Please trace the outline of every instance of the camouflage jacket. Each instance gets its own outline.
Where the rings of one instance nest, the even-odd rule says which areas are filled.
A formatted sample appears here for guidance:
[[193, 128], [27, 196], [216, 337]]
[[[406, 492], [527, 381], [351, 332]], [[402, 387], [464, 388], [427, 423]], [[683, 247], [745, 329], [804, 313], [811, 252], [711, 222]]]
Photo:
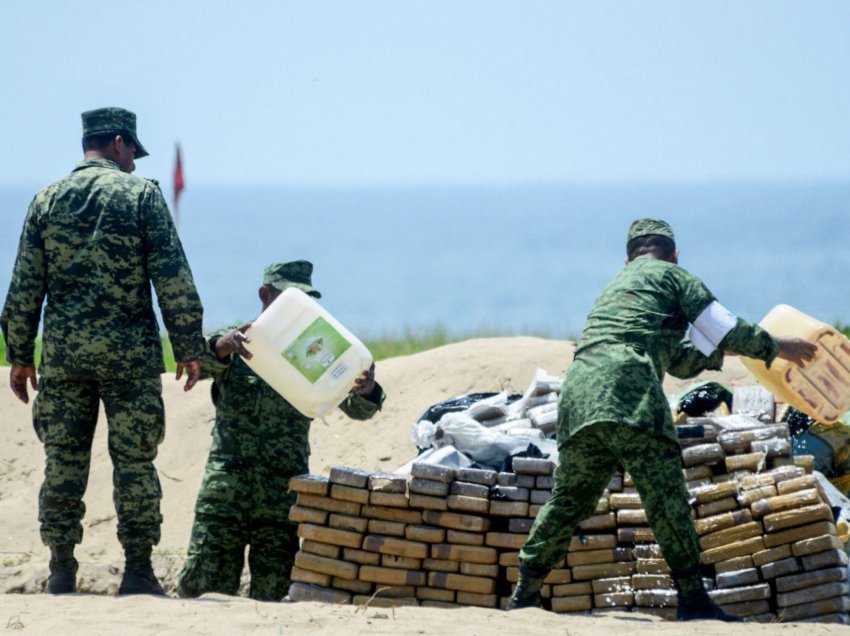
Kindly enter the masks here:
[[715, 298], [700, 280], [679, 266], [647, 256], [638, 257], [619, 273], [605, 289], [594, 304], [575, 352], [575, 358], [565, 377], [559, 407], [558, 439], [565, 439], [585, 426], [598, 422], [613, 422], [641, 429], [648, 429], [675, 439], [672, 417], [661, 385], [666, 372], [681, 378], [692, 377], [704, 370], [722, 368], [724, 350], [763, 360], [769, 364], [779, 352], [778, 342], [764, 330], [739, 318], [714, 353], [706, 357], [684, 338], [688, 327]]
[[[216, 461], [235, 465], [273, 461], [277, 463], [282, 474], [296, 475], [309, 471], [309, 432], [311, 420], [302, 414], [264, 381], [236, 354], [220, 360], [214, 352], [215, 341], [230, 329], [217, 332], [210, 337], [208, 350], [200, 360], [202, 377], [213, 377], [212, 398], [216, 408], [216, 422], [212, 433], [214, 440], [211, 452], [217, 454]], [[339, 406], [341, 410], [352, 419], [363, 420], [371, 418], [381, 407], [385, 398], [382, 388], [376, 383], [374, 392], [367, 398], [351, 392]]]
[[202, 332], [202, 307], [187, 260], [162, 193], [156, 183], [121, 171], [115, 162], [103, 159], [82, 160], [70, 175], [37, 193], [27, 212], [9, 290], [0, 320], [6, 343], [7, 360], [13, 365], [34, 366], [34, 348], [42, 307], [45, 300], [41, 375], [54, 378], [99, 379], [155, 375], [165, 371], [158, 325], [153, 309], [151, 283], [155, 287], [159, 304], [177, 361], [195, 360], [206, 350]]

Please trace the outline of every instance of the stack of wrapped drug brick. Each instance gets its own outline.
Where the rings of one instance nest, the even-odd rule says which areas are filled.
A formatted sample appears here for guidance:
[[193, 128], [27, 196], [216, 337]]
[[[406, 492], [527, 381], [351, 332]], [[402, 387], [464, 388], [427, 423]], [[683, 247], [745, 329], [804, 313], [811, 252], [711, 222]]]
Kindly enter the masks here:
[[[334, 467], [329, 478], [310, 476], [293, 478], [290, 487], [300, 495], [291, 513], [303, 542], [292, 573], [291, 599], [380, 604], [417, 604], [447, 607], [466, 605], [503, 607], [517, 578], [519, 551], [537, 514], [553, 488], [553, 462], [544, 459], [516, 457], [511, 473], [414, 463], [409, 477]], [[808, 620], [847, 623], [850, 606], [846, 555], [820, 484], [812, 473], [811, 457], [791, 457], [788, 427], [740, 415], [690, 419], [678, 426], [686, 481], [693, 499], [706, 583], [714, 600], [729, 612], [759, 620]], [[543, 593], [545, 606], [557, 612], [632, 610], [674, 617], [676, 598], [669, 570], [650, 529], [637, 492], [628, 474], [613, 477], [592, 516], [582, 523], [565, 558], [546, 578]]]

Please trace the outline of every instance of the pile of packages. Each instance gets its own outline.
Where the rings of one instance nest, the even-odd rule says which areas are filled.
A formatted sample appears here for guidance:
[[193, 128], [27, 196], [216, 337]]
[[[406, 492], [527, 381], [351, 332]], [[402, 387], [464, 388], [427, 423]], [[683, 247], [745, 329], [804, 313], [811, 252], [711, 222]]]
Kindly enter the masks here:
[[[302, 545], [292, 572], [291, 599], [353, 604], [504, 607], [517, 579], [518, 555], [538, 512], [551, 493], [556, 454], [547, 435], [553, 428], [558, 382], [540, 373], [524, 396], [492, 395], [434, 412], [441, 417], [415, 426], [414, 437], [420, 440], [432, 435], [432, 447], [394, 474], [372, 473], [338, 466], [328, 476], [296, 476], [289, 486], [300, 495], [289, 517], [298, 524]], [[684, 474], [693, 502], [707, 589], [714, 600], [730, 613], [761, 621], [850, 622], [846, 515], [850, 503], [815, 471], [813, 455], [794, 455], [790, 425], [778, 421], [772, 396], [758, 387], [745, 387], [700, 409], [701, 417], [688, 416], [679, 397], [675, 400]], [[676, 594], [666, 565], [628, 473], [612, 478], [593, 515], [581, 524], [564, 559], [549, 575], [543, 588], [544, 606], [556, 612], [636, 611], [675, 617]], [[487, 431], [485, 444], [475, 437], [476, 425]]]

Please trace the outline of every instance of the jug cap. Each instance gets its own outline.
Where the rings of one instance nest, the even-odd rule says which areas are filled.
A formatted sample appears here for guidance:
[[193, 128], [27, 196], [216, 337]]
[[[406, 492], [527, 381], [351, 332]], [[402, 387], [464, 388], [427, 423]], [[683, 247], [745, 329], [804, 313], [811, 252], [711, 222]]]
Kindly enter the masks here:
[[321, 298], [321, 294], [313, 287], [311, 277], [314, 266], [307, 260], [297, 260], [288, 262], [276, 263], [268, 266], [264, 271], [263, 284], [271, 286], [282, 291], [291, 287], [297, 288], [317, 298]]

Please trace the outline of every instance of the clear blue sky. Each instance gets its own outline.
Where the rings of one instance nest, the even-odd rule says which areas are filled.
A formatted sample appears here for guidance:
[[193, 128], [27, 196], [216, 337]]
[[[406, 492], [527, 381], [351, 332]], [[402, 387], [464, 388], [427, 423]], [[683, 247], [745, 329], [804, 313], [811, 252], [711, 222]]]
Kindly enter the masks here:
[[188, 186], [270, 183], [344, 184], [743, 179], [846, 179], [850, 173], [850, 7], [849, 1], [501, 1], [215, 1], [146, 0], [142, 2], [25, 0], [0, 5], [0, 143], [0, 186], [36, 187], [60, 177], [79, 159], [80, 111], [106, 105], [121, 105], [138, 112], [140, 137], [152, 155], [138, 163], [137, 173], [170, 182], [174, 141], [183, 142]]

